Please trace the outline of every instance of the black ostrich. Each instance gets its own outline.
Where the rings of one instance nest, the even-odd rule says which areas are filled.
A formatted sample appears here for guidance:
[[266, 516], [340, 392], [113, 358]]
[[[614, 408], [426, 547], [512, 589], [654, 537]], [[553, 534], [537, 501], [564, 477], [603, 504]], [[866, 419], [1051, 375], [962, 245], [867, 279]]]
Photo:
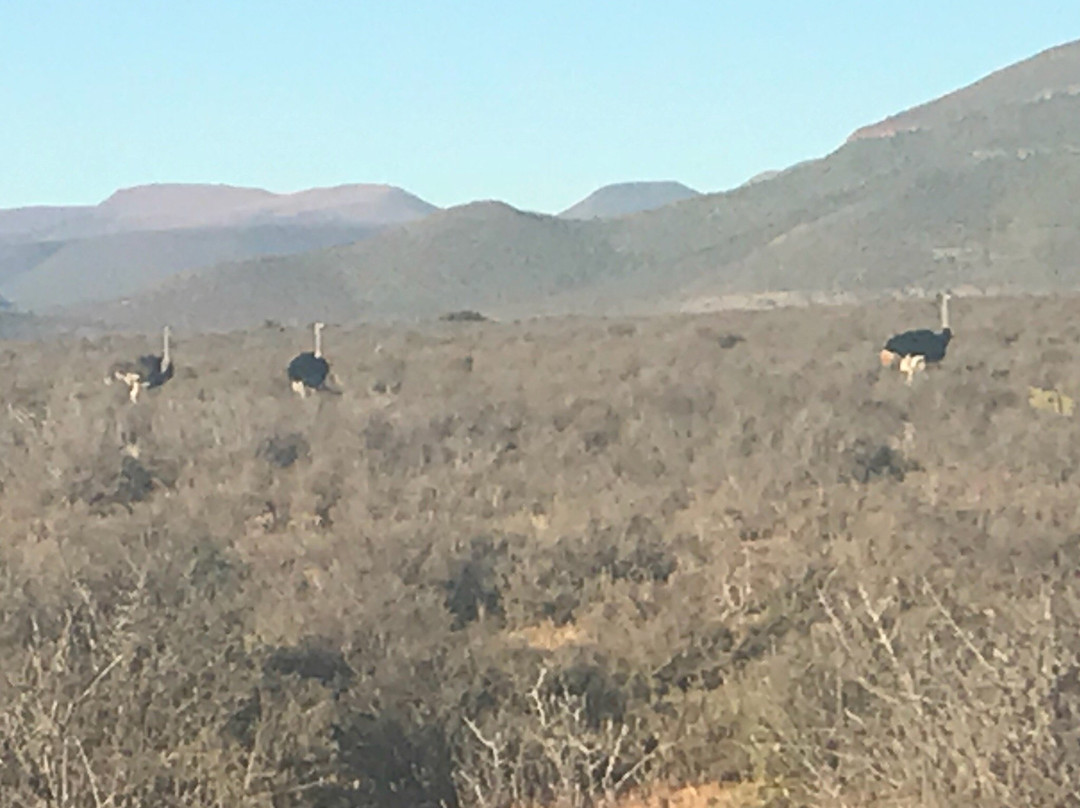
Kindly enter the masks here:
[[935, 332], [929, 329], [914, 329], [892, 336], [886, 343], [880, 354], [881, 363], [885, 367], [889, 367], [899, 358], [899, 369], [907, 376], [907, 384], [911, 384], [915, 373], [929, 364], [939, 363], [943, 360], [952, 337], [952, 332], [949, 325], [948, 302], [951, 296], [947, 291], [939, 295], [941, 311], [941, 332]]
[[163, 330], [163, 352], [161, 356], [153, 355], [143, 355], [133, 362], [122, 362], [113, 365], [105, 383], [111, 383], [114, 379], [122, 382], [130, 388], [129, 396], [132, 403], [137, 403], [140, 392], [144, 389], [157, 388], [173, 378], [174, 367], [170, 354], [170, 328], [166, 325]]
[[322, 356], [322, 347], [321, 334], [324, 324], [317, 321], [314, 325], [314, 351], [300, 353], [289, 364], [287, 372], [293, 391], [305, 398], [308, 390], [325, 390], [330, 367], [328, 361]]

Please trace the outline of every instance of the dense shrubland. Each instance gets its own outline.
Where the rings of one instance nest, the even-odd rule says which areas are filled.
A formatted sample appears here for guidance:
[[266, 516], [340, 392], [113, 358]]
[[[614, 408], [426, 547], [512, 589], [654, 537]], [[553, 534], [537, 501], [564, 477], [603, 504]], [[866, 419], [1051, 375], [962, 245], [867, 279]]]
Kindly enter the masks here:
[[344, 394], [297, 400], [282, 371], [307, 336], [270, 327], [242, 334], [180, 339], [177, 378], [132, 408], [121, 390], [101, 384], [105, 367], [155, 344], [131, 337], [0, 345], [0, 804], [16, 806], [401, 806], [646, 805], [650, 791], [677, 805], [1075, 805], [1080, 761], [1080, 517], [1075, 476], [1080, 447], [1076, 418], [1029, 406], [1030, 386], [1076, 394], [1080, 383], [1070, 299], [957, 301], [950, 357], [911, 386], [875, 366], [879, 341], [897, 328], [934, 319], [933, 306], [798, 310], [630, 321], [446, 322], [415, 327], [328, 329], [325, 345]]

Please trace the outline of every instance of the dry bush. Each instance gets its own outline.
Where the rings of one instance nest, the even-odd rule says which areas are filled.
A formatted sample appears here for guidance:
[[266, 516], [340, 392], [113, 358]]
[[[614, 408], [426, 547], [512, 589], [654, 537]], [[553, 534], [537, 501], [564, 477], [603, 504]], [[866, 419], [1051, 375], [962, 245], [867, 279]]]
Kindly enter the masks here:
[[[1074, 620], [1074, 608], [1056, 614], [1051, 586], [1010, 603], [981, 595], [977, 600], [947, 596], [925, 577], [821, 587], [818, 597], [827, 620], [816, 624], [800, 648], [793, 646], [782, 655], [786, 670], [773, 663], [769, 694], [776, 701], [774, 712], [763, 723], [778, 755], [801, 772], [798, 780], [815, 805], [907, 804], [924, 806], [969, 805], [1076, 805], [1078, 762], [1075, 733], [1075, 695], [1070, 689], [1076, 667], [1076, 643], [1059, 636], [1063, 623]], [[979, 608], [978, 599], [993, 604]]]
[[122, 389], [101, 384], [110, 362], [154, 348], [156, 336], [9, 344], [0, 349], [0, 673], [0, 805], [325, 806], [619, 804], [697, 795], [781, 804], [1068, 805], [1077, 789], [1079, 521], [1074, 492], [1080, 449], [1077, 418], [1028, 405], [1032, 387], [1074, 397], [1080, 389], [1072, 299], [957, 300], [956, 335], [946, 362], [907, 385], [876, 365], [879, 342], [897, 329], [935, 320], [933, 307], [913, 303], [613, 321], [584, 319], [328, 329], [325, 343], [342, 395], [295, 398], [283, 373], [307, 333], [274, 329], [176, 340], [177, 377], [131, 406]]
[[463, 796], [483, 808], [499, 806], [557, 804], [575, 808], [592, 804], [599, 796], [609, 799], [639, 783], [657, 746], [655, 739], [637, 740], [632, 725], [619, 718], [591, 716], [587, 691], [564, 679], [552, 687], [546, 685], [547, 669], [542, 669], [528, 696], [527, 720], [518, 713], [492, 715], [488, 734], [467, 717], [464, 721], [473, 737], [471, 743], [463, 743], [464, 754], [457, 768]]

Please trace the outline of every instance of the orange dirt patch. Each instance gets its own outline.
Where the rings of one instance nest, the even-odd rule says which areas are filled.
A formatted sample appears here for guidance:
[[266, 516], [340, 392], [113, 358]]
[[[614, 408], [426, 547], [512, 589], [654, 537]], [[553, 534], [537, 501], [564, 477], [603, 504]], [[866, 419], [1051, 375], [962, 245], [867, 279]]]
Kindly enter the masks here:
[[753, 782], [724, 783], [709, 782], [697, 785], [689, 785], [676, 788], [664, 787], [653, 789], [646, 793], [628, 795], [608, 804], [608, 808], [755, 808], [762, 805], [762, 784]]
[[557, 627], [552, 621], [547, 620], [539, 624], [522, 628], [511, 632], [510, 637], [526, 642], [530, 647], [541, 650], [553, 651], [563, 647], [574, 645], [582, 645], [592, 641], [588, 633], [576, 623], [567, 623]]
[[761, 783], [749, 782], [728, 783], [708, 782], [703, 784], [676, 787], [658, 786], [628, 794], [611, 801], [601, 800], [599, 804], [603, 808], [759, 808], [764, 804], [762, 793], [764, 787]]

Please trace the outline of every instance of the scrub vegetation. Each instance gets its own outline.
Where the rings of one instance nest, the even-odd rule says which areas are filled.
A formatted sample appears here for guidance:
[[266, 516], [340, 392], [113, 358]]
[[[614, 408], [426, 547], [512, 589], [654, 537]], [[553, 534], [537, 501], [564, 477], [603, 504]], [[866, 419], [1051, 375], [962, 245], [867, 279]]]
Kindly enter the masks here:
[[131, 404], [124, 388], [102, 384], [110, 363], [156, 349], [156, 336], [0, 343], [0, 806], [319, 806], [518, 808], [525, 806], [1064, 806], [1080, 804], [1080, 426], [1070, 408], [1035, 406], [1034, 388], [1061, 401], [1080, 392], [1076, 298], [954, 299], [950, 354], [908, 385], [877, 359], [887, 335], [937, 321], [932, 302], [636, 319], [559, 319], [504, 323], [468, 318], [410, 326], [326, 327], [324, 348], [342, 394], [295, 396], [284, 373], [289, 358], [309, 343], [309, 331], [267, 326], [231, 335], [173, 336], [174, 379]]

